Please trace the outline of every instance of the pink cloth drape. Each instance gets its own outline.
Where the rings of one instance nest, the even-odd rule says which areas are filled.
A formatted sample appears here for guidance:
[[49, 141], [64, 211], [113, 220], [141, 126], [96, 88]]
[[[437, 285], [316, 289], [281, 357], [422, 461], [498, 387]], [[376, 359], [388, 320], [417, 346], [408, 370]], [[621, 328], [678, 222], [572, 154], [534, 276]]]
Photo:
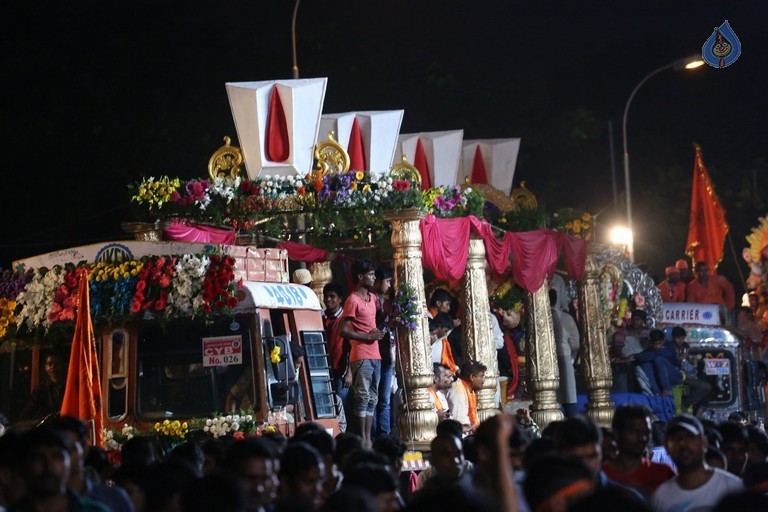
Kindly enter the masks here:
[[233, 230], [216, 228], [209, 226], [191, 224], [187, 224], [180, 222], [174, 222], [168, 227], [163, 229], [163, 238], [167, 240], [172, 240], [188, 242], [213, 243], [232, 245], [235, 239], [235, 233]]
[[425, 268], [432, 270], [438, 278], [459, 280], [465, 271], [470, 231], [483, 238], [486, 251], [486, 256], [490, 269], [501, 276], [511, 270], [515, 282], [529, 292], [534, 292], [540, 288], [547, 276], [553, 273], [562, 247], [567, 272], [569, 276], [575, 279], [582, 279], [586, 260], [586, 241], [547, 229], [518, 233], [506, 232], [502, 238], [497, 238], [489, 224], [472, 216], [463, 218], [449, 219], [438, 219], [431, 214], [421, 221], [422, 233], [422, 260]]
[[288, 258], [297, 261], [308, 263], [313, 263], [328, 260], [329, 256], [328, 250], [319, 249], [309, 245], [292, 242], [286, 242], [278, 244], [277, 248], [286, 250], [288, 254]]

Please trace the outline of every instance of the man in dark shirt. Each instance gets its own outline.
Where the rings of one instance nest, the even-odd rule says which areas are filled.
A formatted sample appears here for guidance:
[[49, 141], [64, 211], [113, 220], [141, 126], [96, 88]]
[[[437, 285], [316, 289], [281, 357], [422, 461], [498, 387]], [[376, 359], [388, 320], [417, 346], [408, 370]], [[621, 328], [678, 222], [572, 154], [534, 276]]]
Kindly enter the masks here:
[[672, 396], [672, 386], [682, 383], [681, 363], [676, 348], [669, 342], [665, 342], [664, 332], [659, 330], [651, 330], [650, 335], [650, 346], [644, 351], [633, 356], [634, 361], [642, 368], [648, 378], [654, 395]]
[[61, 408], [66, 383], [67, 363], [65, 357], [61, 354], [57, 352], [51, 352], [45, 356], [44, 363], [44, 368], [46, 376], [45, 382], [38, 385], [31, 394], [30, 398], [21, 415], [21, 419], [39, 419], [59, 412]]

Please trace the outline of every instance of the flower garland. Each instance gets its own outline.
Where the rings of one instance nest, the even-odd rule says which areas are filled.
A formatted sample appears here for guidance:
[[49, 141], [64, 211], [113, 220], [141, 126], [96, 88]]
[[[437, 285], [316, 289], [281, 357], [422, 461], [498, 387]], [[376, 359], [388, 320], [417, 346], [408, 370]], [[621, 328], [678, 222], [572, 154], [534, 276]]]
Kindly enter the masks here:
[[166, 309], [170, 285], [175, 271], [176, 258], [160, 256], [146, 261], [137, 275], [138, 279], [136, 284], [131, 307], [132, 313], [139, 313], [143, 311], [152, 311], [161, 312]]
[[235, 294], [238, 287], [242, 286], [242, 280], [236, 283], [233, 282], [234, 276], [234, 258], [227, 256], [211, 255], [209, 265], [204, 279], [202, 285], [203, 290], [202, 299], [203, 300], [202, 309], [205, 313], [209, 314], [214, 311], [221, 313], [230, 313], [232, 309], [237, 306], [239, 302]]
[[202, 295], [203, 289], [203, 279], [207, 273], [210, 261], [206, 255], [184, 255], [177, 262], [175, 269], [173, 292], [168, 295], [169, 316], [182, 317], [192, 317], [203, 308], [204, 302]]
[[31, 280], [17, 297], [16, 301], [21, 308], [17, 316], [17, 325], [24, 324], [27, 329], [31, 331], [41, 327], [47, 331], [51, 325], [50, 314], [53, 307], [55, 293], [64, 282], [65, 273], [60, 266], [56, 266], [51, 269], [41, 268], [35, 270]]
[[74, 321], [78, 304], [78, 300], [77, 291], [81, 274], [73, 269], [69, 265], [63, 276], [63, 282], [56, 291], [54, 295], [53, 303], [48, 314], [48, 320], [51, 324], [60, 321]]
[[416, 330], [418, 327], [418, 321], [420, 314], [419, 302], [416, 293], [408, 283], [404, 282], [397, 288], [392, 305], [392, 314], [398, 324], [409, 330]]
[[91, 314], [97, 317], [116, 318], [124, 318], [130, 314], [139, 273], [143, 267], [143, 262], [133, 260], [117, 264], [104, 262], [97, 263], [93, 268], [89, 276], [89, 283]]
[[4, 337], [10, 326], [14, 326], [17, 322], [15, 315], [16, 305], [17, 305], [15, 301], [4, 298], [0, 298], [0, 338]]
[[[211, 435], [214, 439], [231, 434], [236, 438], [243, 438], [246, 433], [252, 433], [257, 432], [258, 428], [257, 424], [251, 414], [218, 416], [205, 420], [202, 424], [202, 431]], [[201, 420], [195, 421], [193, 419], [193, 424], [200, 424]]]
[[484, 197], [480, 192], [476, 191], [469, 187], [463, 189], [459, 186], [451, 187], [438, 187], [423, 192], [424, 204], [428, 211], [438, 217], [445, 218], [452, 218], [471, 215], [481, 217], [483, 213], [483, 207], [485, 202]]
[[557, 230], [578, 238], [581, 238], [588, 241], [592, 239], [592, 217], [588, 212], [578, 210], [571, 208], [562, 208], [553, 214], [552, 225]]
[[151, 209], [162, 209], [163, 205], [171, 201], [174, 193], [176, 193], [181, 185], [180, 178], [174, 178], [172, 179], [167, 176], [162, 176], [157, 179], [153, 177], [145, 178], [137, 185], [131, 187], [136, 189], [136, 193], [132, 196], [132, 200], [140, 204], [147, 203]]

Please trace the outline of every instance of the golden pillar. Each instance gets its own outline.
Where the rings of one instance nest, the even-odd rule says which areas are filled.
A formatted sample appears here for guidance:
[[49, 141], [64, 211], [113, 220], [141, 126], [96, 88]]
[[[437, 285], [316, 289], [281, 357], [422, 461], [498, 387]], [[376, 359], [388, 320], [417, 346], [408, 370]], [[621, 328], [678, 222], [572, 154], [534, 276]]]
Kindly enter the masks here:
[[526, 293], [527, 332], [525, 349], [526, 365], [530, 390], [533, 396], [533, 402], [530, 408], [532, 417], [542, 429], [552, 422], [562, 420], [563, 416], [556, 396], [560, 383], [555, 341], [547, 283], [546, 280], [535, 293]]
[[392, 225], [392, 240], [394, 265], [394, 287], [398, 287], [403, 283], [407, 283], [416, 294], [420, 310], [417, 330], [398, 329], [398, 357], [400, 362], [397, 366], [407, 397], [405, 404], [398, 415], [398, 424], [401, 436], [413, 449], [428, 450], [431, 441], [434, 437], [438, 419], [428, 388], [433, 382], [430, 341], [423, 276], [420, 221], [425, 216], [418, 209], [406, 209], [398, 212], [392, 211], [385, 212], [384, 216]]
[[486, 278], [486, 264], [484, 241], [476, 235], [472, 235], [469, 243], [467, 264], [461, 283], [464, 302], [462, 310], [462, 330], [465, 359], [471, 358], [478, 361], [487, 367], [485, 382], [482, 389], [478, 391], [478, 418], [481, 422], [490, 417], [500, 413], [499, 406], [495, 398], [498, 381], [498, 369], [495, 346], [491, 334], [490, 311]]
[[608, 351], [608, 347], [600, 297], [599, 269], [594, 252], [590, 250], [587, 256], [584, 277], [578, 287], [579, 299], [579, 313], [582, 320], [583, 334], [581, 353], [583, 375], [586, 382], [588, 398], [585, 414], [600, 426], [610, 427], [614, 410], [614, 405], [610, 398], [610, 389], [612, 385], [612, 373]]
[[332, 281], [333, 278], [330, 261], [318, 261], [310, 264], [310, 271], [312, 278], [312, 289], [318, 297], [321, 305], [324, 305], [323, 288]]

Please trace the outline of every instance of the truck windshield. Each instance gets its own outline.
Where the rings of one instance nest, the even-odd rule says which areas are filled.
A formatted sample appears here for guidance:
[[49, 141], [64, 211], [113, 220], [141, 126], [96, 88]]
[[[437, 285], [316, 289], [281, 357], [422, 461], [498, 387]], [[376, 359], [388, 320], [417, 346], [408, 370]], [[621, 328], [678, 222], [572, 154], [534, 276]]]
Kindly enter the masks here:
[[251, 335], [246, 319], [237, 319], [210, 325], [188, 321], [168, 324], [163, 329], [155, 323], [148, 323], [140, 328], [138, 339], [138, 361], [137, 412], [142, 419], [151, 420], [208, 416], [217, 411], [224, 411], [227, 396], [237, 389], [240, 410], [254, 409], [256, 396], [254, 384], [251, 350]]

